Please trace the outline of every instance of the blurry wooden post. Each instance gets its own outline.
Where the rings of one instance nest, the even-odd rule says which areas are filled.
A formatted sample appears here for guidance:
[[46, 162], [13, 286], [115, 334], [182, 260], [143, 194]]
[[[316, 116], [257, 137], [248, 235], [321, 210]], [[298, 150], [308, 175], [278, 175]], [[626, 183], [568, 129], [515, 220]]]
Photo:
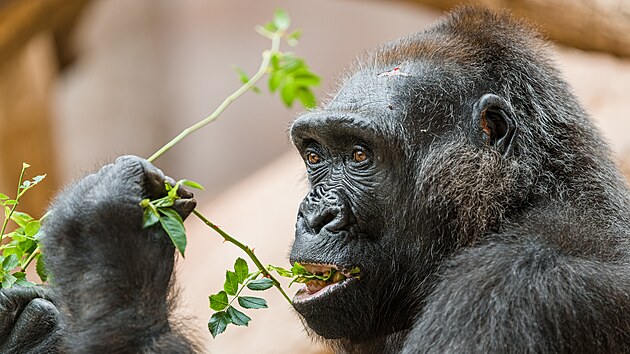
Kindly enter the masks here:
[[413, 2], [430, 5], [442, 9], [449, 9], [462, 4], [482, 4], [493, 9], [508, 8], [518, 15], [529, 19], [541, 27], [551, 40], [581, 49], [606, 52], [623, 57], [630, 57], [630, 1], [626, 0], [407, 0]]
[[33, 191], [26, 194], [20, 206], [20, 210], [40, 214], [47, 203], [51, 194], [57, 187], [54, 150], [51, 135], [50, 93], [56, 69], [53, 48], [50, 36], [42, 34], [32, 40], [22, 49], [0, 67], [0, 123], [2, 127], [0, 134], [0, 191], [12, 197], [16, 191], [18, 178], [24, 161], [32, 166], [28, 171], [28, 176], [32, 177], [37, 174], [48, 173], [47, 179]]
[[67, 30], [69, 22], [74, 21], [87, 0], [41, 0], [33, 1], [11, 0], [0, 0], [0, 173], [0, 191], [13, 197], [17, 187], [17, 182], [23, 161], [33, 166], [28, 170], [27, 178], [39, 174], [48, 173], [46, 180], [23, 199], [19, 209], [38, 216], [42, 214], [52, 194], [58, 187], [54, 145], [51, 132], [52, 126], [51, 93], [58, 66], [54, 37], [54, 30]]

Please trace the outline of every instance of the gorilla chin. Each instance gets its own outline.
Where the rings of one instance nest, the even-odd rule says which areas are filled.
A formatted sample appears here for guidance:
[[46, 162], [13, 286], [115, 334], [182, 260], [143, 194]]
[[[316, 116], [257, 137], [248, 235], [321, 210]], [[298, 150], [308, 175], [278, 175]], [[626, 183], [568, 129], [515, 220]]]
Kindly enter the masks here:
[[358, 323], [357, 308], [370, 306], [366, 304], [357, 302], [366, 299], [356, 295], [364, 291], [361, 280], [351, 277], [336, 283], [331, 284], [324, 287], [314, 293], [310, 293], [309, 284], [305, 284], [303, 288], [298, 291], [293, 300], [293, 306], [304, 319], [310, 329], [318, 335], [327, 339], [348, 339], [360, 341], [369, 331], [369, 322], [363, 323]]
[[[371, 319], [357, 314], [364, 313], [368, 314], [373, 311], [366, 310], [374, 307], [370, 298], [362, 295], [370, 289], [366, 286], [369, 280], [361, 264], [349, 260], [351, 251], [339, 253], [334, 258], [323, 256], [334, 254], [329, 250], [330, 242], [322, 247], [321, 243], [315, 241], [319, 239], [336, 240], [342, 240], [346, 238], [355, 238], [348, 232], [332, 233], [324, 228], [316, 235], [307, 228], [297, 226], [296, 239], [290, 259], [292, 265], [296, 262], [302, 265], [308, 271], [313, 274], [323, 275], [331, 271], [338, 271], [328, 281], [314, 280], [302, 285], [294, 297], [293, 306], [306, 322], [311, 330], [318, 335], [327, 339], [343, 339], [360, 340], [369, 335]], [[356, 267], [362, 271], [358, 274], [351, 274], [351, 270]]]

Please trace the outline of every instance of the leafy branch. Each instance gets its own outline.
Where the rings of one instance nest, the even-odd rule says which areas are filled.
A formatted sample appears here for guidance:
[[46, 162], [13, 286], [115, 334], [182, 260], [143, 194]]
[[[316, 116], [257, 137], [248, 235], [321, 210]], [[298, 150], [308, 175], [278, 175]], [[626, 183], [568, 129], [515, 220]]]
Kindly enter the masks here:
[[[41, 226], [41, 220], [37, 220], [25, 213], [16, 210], [22, 196], [29, 190], [41, 182], [47, 175], [37, 175], [31, 180], [24, 180], [24, 175], [30, 165], [23, 163], [18, 182], [16, 196], [13, 200], [4, 194], [0, 193], [0, 204], [4, 209], [4, 219], [0, 233], [0, 242], [5, 239], [10, 239], [8, 243], [0, 244], [0, 280], [2, 288], [10, 288], [15, 284], [23, 286], [33, 286], [32, 282], [26, 280], [25, 270], [33, 261], [37, 261], [36, 270], [42, 281], [46, 281], [47, 275], [40, 251], [38, 233]], [[15, 222], [18, 228], [9, 233], [5, 234], [9, 220]]]
[[315, 98], [310, 87], [319, 85], [321, 79], [310, 71], [304, 60], [295, 56], [291, 52], [284, 53], [279, 51], [280, 45], [283, 38], [291, 45], [296, 45], [301, 32], [297, 31], [290, 34], [286, 32], [290, 23], [287, 13], [282, 10], [276, 10], [273, 22], [256, 28], [259, 33], [271, 41], [271, 47], [262, 53], [262, 60], [258, 70], [250, 79], [242, 69], [236, 69], [243, 84], [231, 94], [207, 117], [184, 130], [147, 159], [150, 163], [154, 161], [186, 137], [217, 119], [235, 100], [251, 89], [258, 90], [255, 85], [259, 81], [267, 74], [269, 74], [269, 88], [272, 93], [280, 88], [283, 101], [287, 106], [291, 106], [296, 96], [306, 108], [312, 108], [315, 104]]

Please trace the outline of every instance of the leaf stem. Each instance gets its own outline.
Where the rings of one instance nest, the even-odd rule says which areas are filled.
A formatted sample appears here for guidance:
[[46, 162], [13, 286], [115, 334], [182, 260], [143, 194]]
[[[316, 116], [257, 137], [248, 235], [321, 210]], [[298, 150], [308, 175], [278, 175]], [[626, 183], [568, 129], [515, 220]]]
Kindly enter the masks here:
[[25, 272], [26, 269], [34, 259], [41, 251], [40, 250], [40, 246], [38, 245], [34, 251], [30, 254], [26, 261], [24, 265], [21, 269], [22, 272]]
[[235, 245], [244, 251], [254, 263], [264, 276], [272, 280], [275, 286], [289, 303], [289, 304], [293, 304], [291, 300], [282, 288], [278, 280], [265, 268], [261, 262], [253, 252], [251, 248], [232, 237], [216, 225], [210, 221], [198, 211], [194, 209], [193, 213], [201, 220], [207, 225], [222, 236], [224, 240], [229, 242]]
[[2, 228], [0, 232], [0, 242], [1, 244], [7, 226], [9, 221], [17, 206], [20, 198], [22, 194], [20, 193], [20, 189], [25, 171], [28, 166], [27, 164], [23, 164], [22, 168], [18, 182], [18, 187], [17, 189], [15, 202], [16, 202], [12, 207], [8, 215], [5, 217]]
[[[242, 284], [239, 290], [238, 291], [230, 301], [229, 300], [228, 306], [232, 306], [230, 305], [237, 299], [240, 294], [253, 279], [249, 279], [248, 277], [248, 280]], [[258, 276], [261, 272], [259, 269], [259, 271], [255, 273], [257, 274], [254, 278]]]
[[271, 58], [279, 49], [282, 36], [282, 33], [275, 33], [271, 38], [272, 43], [271, 48], [263, 53], [263, 59], [257, 72], [249, 80], [230, 95], [207, 117], [193, 125], [185, 129], [168, 143], [161, 148], [150, 157], [148, 159], [149, 162], [153, 162], [163, 154], [169, 150], [175, 145], [189, 135], [218, 118], [223, 111], [235, 100], [255, 85], [268, 71]]

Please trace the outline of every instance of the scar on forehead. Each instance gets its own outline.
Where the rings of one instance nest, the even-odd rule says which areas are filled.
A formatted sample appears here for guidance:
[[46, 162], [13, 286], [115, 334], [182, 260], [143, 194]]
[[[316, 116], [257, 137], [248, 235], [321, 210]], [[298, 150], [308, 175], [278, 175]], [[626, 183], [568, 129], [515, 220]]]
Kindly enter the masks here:
[[399, 76], [406, 77], [410, 76], [410, 75], [402, 71], [401, 72], [400, 66], [396, 66], [396, 67], [388, 71], [383, 72], [378, 74], [377, 77], [390, 77]]

